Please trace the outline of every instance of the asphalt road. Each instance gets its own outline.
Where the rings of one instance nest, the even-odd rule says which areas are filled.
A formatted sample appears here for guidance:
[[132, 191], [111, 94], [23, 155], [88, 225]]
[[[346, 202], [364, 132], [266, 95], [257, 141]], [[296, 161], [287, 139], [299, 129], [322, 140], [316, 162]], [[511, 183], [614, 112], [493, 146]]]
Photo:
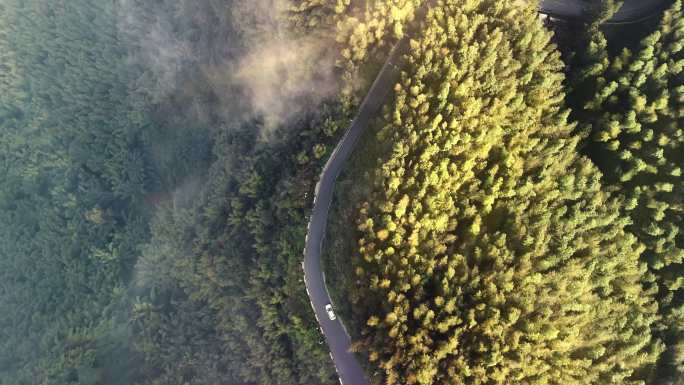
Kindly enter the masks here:
[[369, 384], [361, 367], [353, 354], [349, 352], [351, 341], [339, 318], [333, 321], [329, 319], [324, 306], [331, 302], [326, 286], [320, 258], [327, 222], [329, 208], [332, 200], [334, 183], [344, 164], [351, 154], [356, 143], [371, 119], [376, 115], [399, 77], [396, 63], [408, 46], [407, 39], [402, 39], [393, 49], [389, 57], [365, 98], [356, 117], [326, 163], [316, 187], [313, 210], [310, 218], [304, 252], [304, 270], [306, 287], [317, 319], [328, 344], [335, 365], [342, 384], [347, 385], [365, 385]]
[[[673, 3], [669, 0], [624, 0], [622, 7], [613, 16], [608, 23], [618, 24], [638, 21], [656, 14]], [[580, 19], [586, 16], [588, 2], [580, 0], [542, 0], [540, 3], [540, 12], [555, 17], [566, 19]]]
[[[332, 201], [335, 181], [353, 150], [358, 140], [371, 119], [377, 114], [399, 77], [398, 65], [401, 56], [409, 46], [405, 37], [396, 44], [361, 105], [357, 114], [325, 165], [316, 188], [312, 213], [309, 221], [305, 244], [303, 265], [305, 285], [320, 327], [326, 339], [338, 374], [343, 385], [370, 385], [355, 355], [350, 352], [351, 340], [339, 318], [333, 321], [329, 319], [324, 306], [332, 302], [326, 288], [324, 275], [320, 260], [327, 222], [329, 209]], [[660, 10], [667, 1], [657, 0], [626, 0], [622, 8], [611, 21], [622, 23], [643, 18]], [[585, 3], [580, 0], [548, 0], [541, 3], [540, 12], [563, 18], [581, 18], [585, 11], [582, 7]]]

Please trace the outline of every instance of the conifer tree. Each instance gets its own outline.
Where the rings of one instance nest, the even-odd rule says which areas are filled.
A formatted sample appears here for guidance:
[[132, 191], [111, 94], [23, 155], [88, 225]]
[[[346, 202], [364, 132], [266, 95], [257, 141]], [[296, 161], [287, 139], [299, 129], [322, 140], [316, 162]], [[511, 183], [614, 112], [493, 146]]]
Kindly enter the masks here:
[[[103, 341], [115, 330], [103, 313], [120, 299], [127, 266], [135, 258], [136, 244], [145, 237], [144, 213], [137, 210], [149, 183], [141, 131], [149, 122], [132, 80], [140, 73], [126, 64], [127, 40], [118, 28], [116, 6], [110, 2], [82, 0], [66, 1], [9, 1], [0, 4], [0, 136], [0, 178], [3, 182], [0, 191], [0, 244], [0, 279], [3, 283], [0, 298], [0, 384], [45, 383], [52, 384], [98, 383], [102, 377], [100, 364], [111, 344]], [[132, 370], [121, 379], [130, 379], [135, 375]]]
[[578, 140], [561, 105], [564, 99], [560, 58], [547, 32], [537, 18], [533, 3], [523, 8], [509, 0], [443, 0], [430, 9], [405, 58], [408, 67], [395, 89], [394, 104], [387, 110], [384, 127], [377, 133], [377, 143], [390, 143], [390, 149], [378, 156], [373, 192], [358, 213], [359, 252], [356, 258], [359, 296], [357, 306], [367, 321], [359, 347], [382, 372], [385, 384], [638, 384], [663, 349], [650, 335], [657, 309], [652, 293], [644, 290], [640, 282], [647, 267], [638, 260], [643, 248], [625, 228], [630, 221], [620, 214], [619, 203], [602, 190], [599, 173], [589, 160], [577, 154]]
[[295, 24], [309, 31], [312, 27], [325, 30], [333, 35], [335, 40], [340, 47], [341, 53], [339, 64], [343, 69], [342, 77], [344, 81], [343, 101], [349, 106], [360, 101], [356, 99], [358, 91], [369, 87], [365, 74], [360, 74], [361, 66], [372, 67], [383, 64], [376, 59], [384, 57], [397, 40], [404, 36], [407, 28], [415, 17], [418, 10], [425, 1], [419, 0], [293, 0], [290, 9], [290, 18]]
[[589, 152], [604, 173], [606, 181], [615, 186], [616, 193], [625, 197], [622, 209], [633, 220], [628, 229], [647, 247], [643, 257], [655, 276], [662, 316], [662, 335], [669, 348], [657, 374], [675, 377], [684, 377], [684, 295], [682, 290], [684, 285], [684, 181], [681, 170], [684, 165], [683, 97], [684, 55], [684, 23], [680, 1], [676, 1], [664, 15], [659, 29], [643, 39], [635, 53], [625, 49], [615, 57], [608, 57], [603, 35], [598, 30], [593, 41], [603, 42], [602, 46], [593, 44], [590, 48], [600, 60], [589, 60], [584, 71], [586, 76], [577, 87], [579, 119], [592, 130]]

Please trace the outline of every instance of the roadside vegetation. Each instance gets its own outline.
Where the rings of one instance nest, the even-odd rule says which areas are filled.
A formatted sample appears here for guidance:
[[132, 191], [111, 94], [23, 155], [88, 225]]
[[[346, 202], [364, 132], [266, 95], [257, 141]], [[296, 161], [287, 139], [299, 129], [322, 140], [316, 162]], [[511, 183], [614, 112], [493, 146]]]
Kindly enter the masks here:
[[[329, 253], [331, 274], [344, 274], [345, 283], [337, 296], [352, 312], [347, 319], [361, 336], [355, 347], [374, 363], [368, 373], [383, 373], [376, 383], [553, 383], [676, 384], [682, 377], [682, 363], [681, 231], [682, 179], [681, 123], [679, 119], [681, 7], [677, 1], [663, 17], [659, 28], [629, 50], [618, 47], [625, 40], [607, 41], [601, 26], [620, 5], [615, 2], [597, 2], [593, 19], [575, 28], [581, 32], [564, 64], [533, 11], [521, 11], [512, 3], [481, 1], [442, 1], [414, 25], [419, 25], [402, 79], [374, 135], [361, 144], [339, 186], [340, 203], [331, 227]], [[356, 205], [356, 236], [349, 240], [351, 209]]]
[[0, 384], [5, 385], [271, 385], [331, 385], [339, 382], [304, 289], [301, 263], [307, 222], [318, 174], [396, 41], [411, 36], [400, 78], [382, 111], [369, 126], [337, 184], [324, 253], [324, 267], [336, 311], [349, 330], [373, 384], [535, 384], [681, 385], [684, 377], [684, 149], [683, 116], [684, 24], [680, 0], [669, 8], [635, 44], [603, 27], [621, 2], [591, 0], [591, 20], [562, 27], [573, 36], [554, 35], [535, 12], [535, 4], [509, 0], [183, 0], [7, 0], [0, 3], [0, 321]]

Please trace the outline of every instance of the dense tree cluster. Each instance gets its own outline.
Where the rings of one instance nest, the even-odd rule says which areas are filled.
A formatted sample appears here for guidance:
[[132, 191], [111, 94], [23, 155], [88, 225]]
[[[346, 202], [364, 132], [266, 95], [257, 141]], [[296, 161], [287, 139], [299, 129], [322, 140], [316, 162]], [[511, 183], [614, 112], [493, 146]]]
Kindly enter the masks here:
[[[324, 29], [334, 35], [342, 53], [338, 64], [343, 68], [342, 79], [347, 86], [342, 91], [347, 104], [359, 103], [355, 98], [359, 90], [369, 87], [368, 80], [372, 81], [377, 66], [382, 65], [382, 60], [377, 60], [384, 57], [394, 43], [405, 35], [406, 30], [414, 19], [418, 10], [425, 1], [421, 0], [294, 0], [290, 9], [291, 19], [295, 24], [306, 28]], [[373, 73], [361, 73], [361, 68], [373, 68]]]
[[[338, 382], [303, 286], [301, 264], [309, 205], [320, 168], [394, 44], [407, 35], [401, 76], [386, 107], [361, 147], [352, 177], [346, 220], [330, 229], [346, 228], [338, 262], [347, 271], [329, 282], [347, 281], [335, 297], [349, 299], [349, 328], [374, 384], [579, 384], [673, 385], [684, 379], [684, 241], [683, 122], [684, 30], [681, 1], [675, 1], [656, 31], [631, 50], [616, 51], [600, 27], [621, 5], [618, 0], [588, 0], [593, 16], [586, 26], [586, 49], [563, 61], [534, 8], [536, 4], [510, 0], [153, 0], [4, 0], [0, 6], [0, 384], [186, 385], [331, 384]], [[275, 103], [293, 87], [297, 92], [325, 84], [324, 101], [277, 121], [253, 104], [262, 84], [240, 72], [264, 51], [261, 61], [274, 57], [279, 89], [262, 99]], [[282, 65], [281, 51], [314, 48], [311, 60]], [[340, 49], [334, 74], [317, 73], [331, 47]], [[302, 91], [284, 109], [313, 101]], [[571, 92], [566, 96], [563, 71], [569, 72]], [[310, 78], [289, 75], [315, 71]]]
[[11, 0], [0, 3], [0, 218], [0, 385], [31, 384], [330, 384], [334, 373], [301, 282], [301, 253], [306, 225], [304, 202], [329, 146], [338, 134], [339, 109], [333, 106], [279, 129], [277, 143], [261, 142], [259, 117], [248, 118], [244, 92], [229, 80], [236, 61], [269, 23], [260, 23], [263, 4], [202, 1], [179, 1]]
[[144, 197], [155, 185], [142, 133], [149, 124], [148, 113], [135, 80], [142, 73], [126, 64], [126, 38], [116, 27], [116, 11], [110, 2], [76, 1], [9, 1], [0, 4], [0, 61], [0, 151], [2, 187], [0, 191], [0, 245], [0, 379], [0, 384], [93, 383], [92, 367], [117, 345], [116, 338], [103, 338], [117, 334], [106, 315], [122, 295], [122, 284], [136, 256], [136, 244], [146, 238]]
[[300, 162], [297, 149], [311, 149], [326, 125], [334, 124], [327, 113], [309, 120], [308, 139], [282, 132], [289, 139], [278, 146], [259, 144], [257, 131], [251, 126], [236, 128], [220, 136], [215, 147], [216, 160], [209, 174], [210, 181], [198, 204], [185, 208], [170, 201], [160, 209], [154, 224], [152, 241], [146, 246], [139, 264], [137, 286], [150, 292], [135, 303], [132, 318], [141, 332], [138, 345], [143, 353], [149, 370], [159, 372], [149, 384], [184, 385], [190, 380], [192, 384], [329, 384], [334, 381], [328, 355], [321, 340], [302, 281], [301, 265], [306, 226], [306, 193], [311, 189], [316, 167], [312, 162]]
[[600, 174], [589, 160], [578, 155], [578, 140], [561, 106], [564, 99], [560, 58], [532, 8], [519, 8], [507, 1], [482, 0], [460, 1], [441, 1], [432, 9], [406, 57], [407, 68], [395, 90], [395, 99], [376, 141], [391, 147], [378, 158], [373, 192], [361, 209], [358, 224], [361, 235], [355, 269], [359, 280], [356, 308], [368, 316], [359, 347], [385, 373], [380, 384], [502, 384], [507, 383], [544, 384], [637, 384], [648, 375], [663, 346], [651, 337], [651, 328], [657, 318], [657, 304], [640, 283], [647, 267], [638, 260], [643, 248], [625, 228], [630, 222], [620, 214], [619, 202], [601, 190]]
[[584, 70], [580, 72], [577, 93], [580, 97], [578, 104], [580, 122], [589, 125], [592, 134], [589, 152], [604, 173], [606, 182], [615, 186], [616, 192], [624, 197], [622, 209], [633, 220], [628, 229], [647, 247], [643, 257], [655, 275], [662, 311], [663, 336], [670, 348], [665, 356], [661, 374], [684, 378], [684, 249], [684, 234], [681, 229], [684, 224], [684, 179], [682, 172], [684, 161], [684, 54], [684, 22], [682, 15], [681, 2], [677, 1], [664, 15], [659, 29], [644, 39], [634, 52], [626, 49], [614, 57], [608, 53], [604, 36], [598, 31], [593, 35], [585, 56]]

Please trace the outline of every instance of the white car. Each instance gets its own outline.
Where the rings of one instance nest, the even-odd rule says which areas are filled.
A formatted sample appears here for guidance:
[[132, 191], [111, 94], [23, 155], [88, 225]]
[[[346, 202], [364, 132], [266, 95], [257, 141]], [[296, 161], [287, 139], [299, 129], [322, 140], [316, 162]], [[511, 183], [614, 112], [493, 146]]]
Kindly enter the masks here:
[[335, 313], [334, 315], [333, 309], [331, 304], [326, 304], [325, 307], [326, 312], [330, 320], [335, 320], [336, 318]]

